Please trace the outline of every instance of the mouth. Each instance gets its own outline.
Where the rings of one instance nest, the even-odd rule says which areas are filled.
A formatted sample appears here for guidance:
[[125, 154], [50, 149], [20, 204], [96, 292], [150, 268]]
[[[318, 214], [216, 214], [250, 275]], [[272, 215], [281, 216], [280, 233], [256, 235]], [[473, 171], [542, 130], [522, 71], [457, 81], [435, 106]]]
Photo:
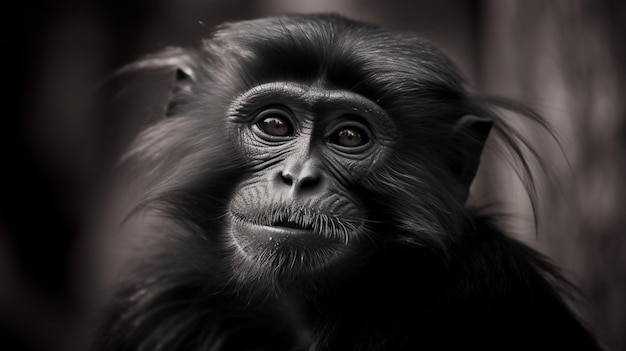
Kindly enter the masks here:
[[321, 224], [330, 222], [328, 216], [309, 209], [301, 209], [281, 208], [274, 210], [266, 211], [251, 215], [246, 215], [234, 212], [231, 213], [235, 222], [240, 222], [248, 226], [252, 226], [259, 230], [268, 231], [272, 233], [297, 234], [308, 234], [323, 235], [322, 233], [328, 230]]
[[314, 230], [312, 226], [290, 221], [278, 221], [274, 222], [270, 225], [259, 224], [244, 220], [236, 219], [232, 221], [232, 234], [236, 242], [240, 248], [249, 254], [256, 255], [262, 252], [304, 252], [311, 253], [321, 249], [326, 249], [344, 244], [335, 239], [321, 235]]
[[280, 221], [275, 221], [271, 223], [270, 227], [276, 227], [281, 228], [294, 229], [300, 231], [313, 231], [314, 229], [312, 224], [308, 223], [304, 224], [293, 221], [278, 220]]
[[353, 245], [349, 245], [348, 236], [356, 236], [357, 231], [329, 215], [310, 210], [282, 208], [275, 211], [266, 211], [256, 215], [243, 214], [231, 211], [229, 232], [238, 251], [257, 267], [265, 267], [280, 271], [284, 269], [293, 273], [293, 269], [315, 269], [324, 267], [342, 257], [350, 251]]
[[230, 231], [235, 246], [247, 262], [257, 269], [265, 269], [272, 274], [286, 274], [290, 277], [297, 273], [315, 272], [336, 262], [347, 254], [351, 249], [346, 243], [335, 238], [322, 235], [306, 225], [291, 221], [274, 221], [269, 225], [255, 223], [245, 220], [233, 218], [231, 222]]
[[350, 237], [356, 237], [362, 223], [340, 219], [334, 215], [307, 208], [280, 207], [251, 213], [242, 213], [238, 211], [230, 211], [235, 238], [245, 244], [264, 245], [261, 243], [272, 241], [272, 246], [277, 243], [289, 246], [293, 245], [297, 246], [303, 243], [315, 246], [326, 245], [330, 242], [340, 242], [346, 245]]
[[289, 240], [294, 240], [299, 237], [301, 238], [308, 237], [320, 237], [313, 229], [312, 226], [305, 226], [296, 222], [282, 221], [273, 222], [271, 225], [267, 225], [238, 220], [234, 222], [236, 228], [245, 233], [251, 238], [255, 238], [256, 240], [282, 242]]

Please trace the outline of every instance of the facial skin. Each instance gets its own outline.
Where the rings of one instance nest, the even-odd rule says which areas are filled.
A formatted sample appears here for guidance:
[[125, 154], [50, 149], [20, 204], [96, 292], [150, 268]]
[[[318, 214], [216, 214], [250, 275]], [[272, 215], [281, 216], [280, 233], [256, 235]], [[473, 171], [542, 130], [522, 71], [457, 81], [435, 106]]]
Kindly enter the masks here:
[[228, 125], [230, 136], [238, 141], [238, 146], [255, 172], [241, 183], [230, 202], [231, 227], [230, 232], [241, 254], [259, 265], [282, 267], [281, 262], [292, 262], [290, 269], [316, 269], [350, 255], [355, 251], [367, 228], [367, 206], [351, 189], [366, 174], [384, 163], [393, 145], [396, 130], [387, 115], [375, 102], [349, 91], [328, 89], [321, 84], [309, 86], [288, 82], [275, 82], [256, 87], [237, 98], [229, 110]]

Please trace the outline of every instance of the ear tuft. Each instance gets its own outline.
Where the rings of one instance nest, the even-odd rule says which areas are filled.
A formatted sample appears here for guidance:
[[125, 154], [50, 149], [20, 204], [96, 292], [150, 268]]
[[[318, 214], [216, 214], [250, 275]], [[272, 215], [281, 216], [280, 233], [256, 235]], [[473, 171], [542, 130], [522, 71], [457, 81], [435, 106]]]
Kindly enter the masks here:
[[127, 73], [147, 70], [162, 69], [168, 69], [166, 68], [176, 69], [186, 76], [194, 80], [196, 79], [196, 75], [194, 61], [192, 57], [188, 51], [179, 47], [170, 47], [157, 53], [145, 56], [137, 61], [129, 64], [116, 71], [116, 75], [126, 74]]

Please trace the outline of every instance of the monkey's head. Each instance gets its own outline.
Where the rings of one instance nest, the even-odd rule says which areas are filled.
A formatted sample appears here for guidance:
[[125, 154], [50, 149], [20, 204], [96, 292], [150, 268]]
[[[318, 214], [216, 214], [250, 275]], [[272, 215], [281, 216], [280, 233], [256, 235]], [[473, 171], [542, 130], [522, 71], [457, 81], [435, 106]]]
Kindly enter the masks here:
[[[361, 256], [384, 251], [383, 245], [418, 245], [439, 249], [445, 246], [447, 236], [462, 224], [465, 203], [491, 123], [490, 114], [474, 103], [465, 91], [462, 78], [454, 66], [442, 53], [420, 39], [329, 15], [270, 18], [224, 25], [196, 51], [174, 51], [159, 58], [161, 64], [175, 64], [179, 69], [176, 93], [169, 110], [170, 117], [144, 134], [134, 150], [145, 159], [157, 158], [155, 149], [176, 148], [180, 157], [169, 160], [167, 186], [152, 187], [169, 195], [155, 197], [166, 201], [177, 217], [192, 223], [195, 230], [219, 234], [221, 243], [233, 249], [240, 276], [269, 275], [294, 281], [319, 270], [349, 270]], [[196, 175], [193, 188], [180, 186], [184, 171], [190, 169]], [[183, 133], [173, 142], [145, 142], [174, 133]]]

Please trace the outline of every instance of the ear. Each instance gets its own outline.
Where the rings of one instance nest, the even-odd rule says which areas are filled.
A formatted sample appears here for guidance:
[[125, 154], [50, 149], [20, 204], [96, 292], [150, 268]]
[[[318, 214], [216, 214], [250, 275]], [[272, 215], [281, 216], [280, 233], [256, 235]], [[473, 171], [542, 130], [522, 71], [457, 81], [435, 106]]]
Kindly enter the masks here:
[[169, 97], [167, 106], [165, 110], [165, 116], [168, 117], [173, 116], [177, 112], [177, 108], [180, 104], [181, 100], [176, 97], [179, 97], [181, 93], [192, 93], [193, 84], [195, 75], [193, 71], [181, 66], [176, 68], [175, 74], [175, 78], [173, 88]]
[[465, 115], [458, 120], [455, 125], [452, 136], [452, 141], [455, 152], [452, 156], [450, 162], [451, 168], [458, 178], [462, 187], [461, 194], [465, 202], [469, 193], [469, 188], [473, 180], [479, 165], [482, 151], [490, 131], [493, 125], [493, 119], [471, 115]]
[[181, 92], [191, 92], [193, 84], [197, 76], [197, 68], [191, 53], [182, 48], [172, 47], [157, 53], [146, 56], [139, 60], [123, 67], [116, 72], [116, 76], [132, 74], [147, 74], [152, 76], [154, 81], [153, 90], [161, 90], [165, 89], [165, 96], [161, 95], [161, 118], [172, 115], [180, 102], [177, 98]]
[[151, 125], [167, 117], [174, 109], [175, 105], [179, 103], [181, 90], [190, 90], [197, 75], [197, 65], [193, 55], [184, 49], [178, 48], [171, 48], [142, 58], [119, 69], [99, 85], [95, 91], [97, 95], [95, 111], [103, 117], [102, 139], [107, 141], [107, 149], [116, 158], [146, 126]]

